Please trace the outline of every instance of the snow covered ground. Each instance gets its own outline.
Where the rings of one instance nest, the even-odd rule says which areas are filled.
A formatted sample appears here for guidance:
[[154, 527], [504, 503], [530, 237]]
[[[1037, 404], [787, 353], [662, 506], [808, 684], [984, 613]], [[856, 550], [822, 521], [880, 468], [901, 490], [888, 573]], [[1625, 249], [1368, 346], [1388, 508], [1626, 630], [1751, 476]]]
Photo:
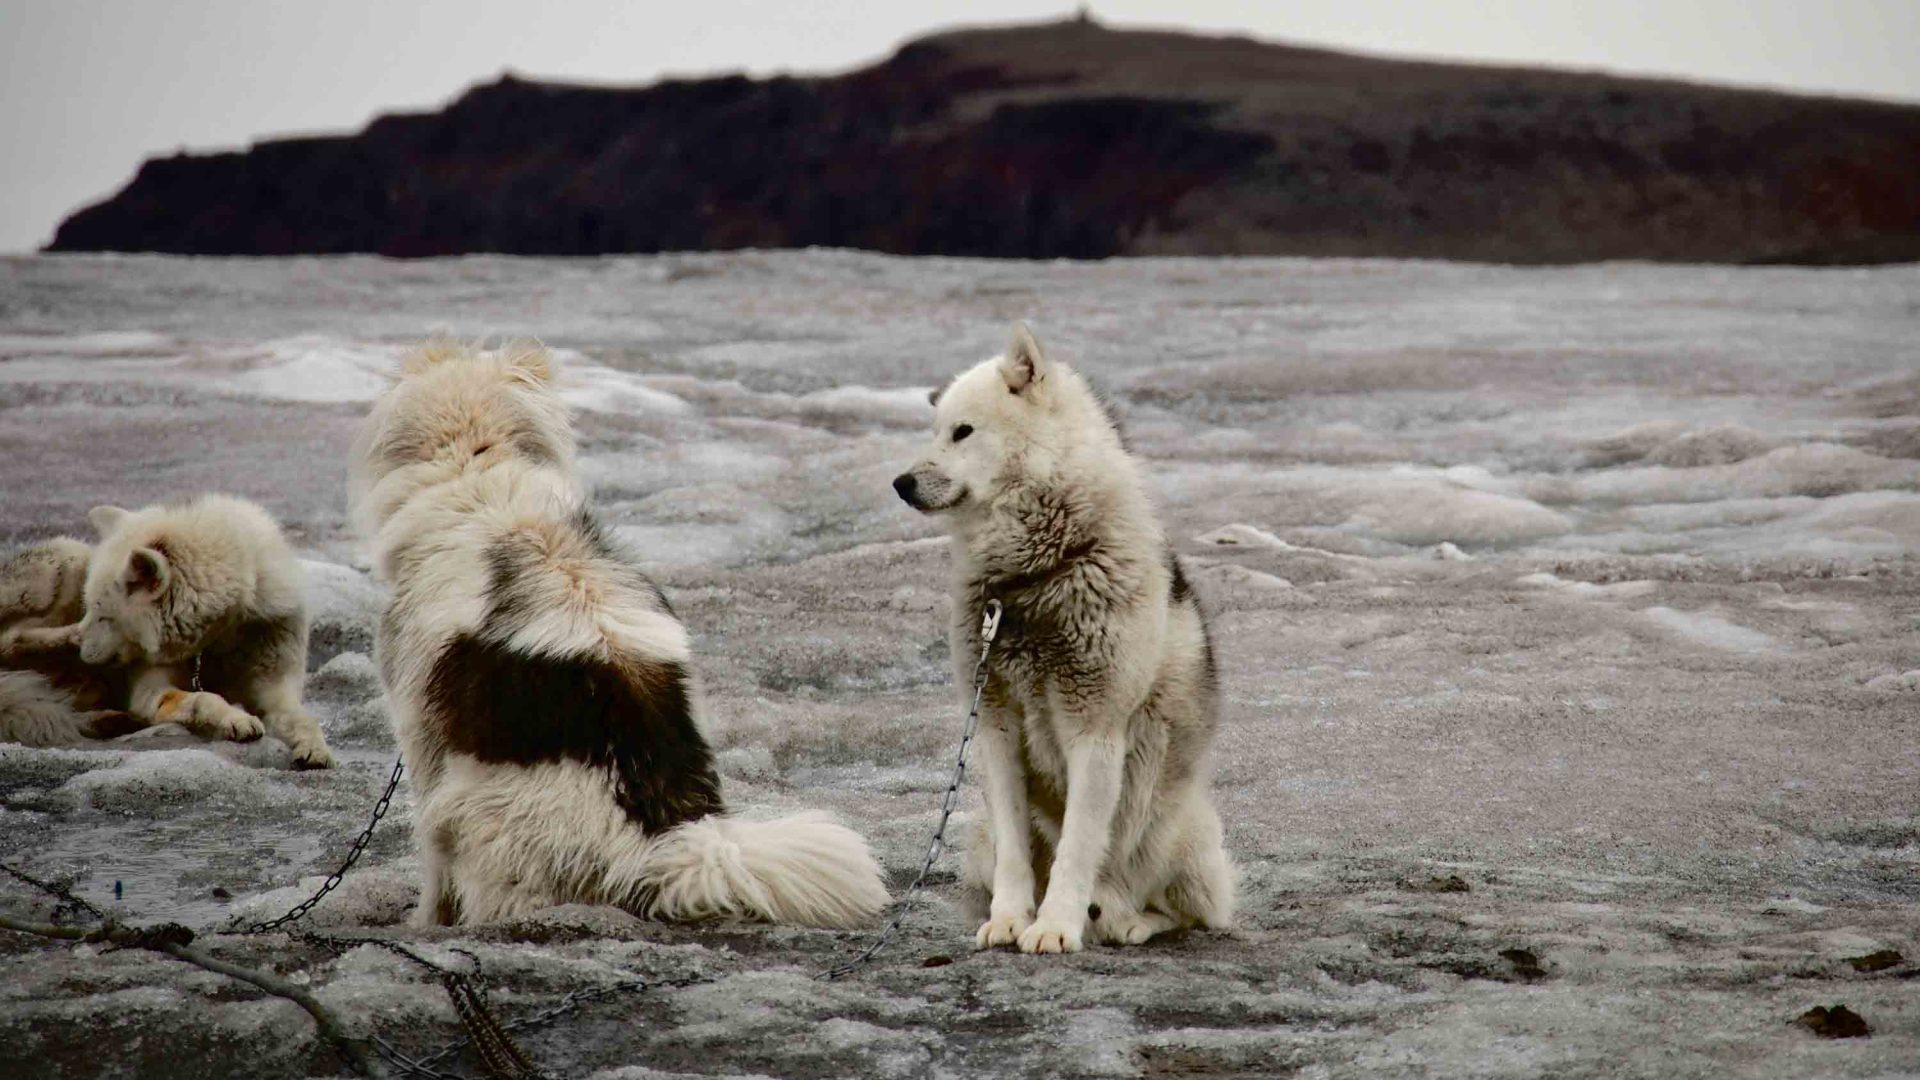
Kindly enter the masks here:
[[[1057, 265], [753, 253], [610, 260], [17, 258], [0, 264], [0, 542], [82, 530], [86, 508], [218, 488], [263, 501], [305, 552], [316, 613], [311, 700], [346, 765], [335, 773], [291, 774], [279, 745], [206, 745], [165, 730], [86, 750], [0, 749], [0, 854], [134, 920], [177, 919], [201, 928], [286, 908], [342, 857], [385, 775], [392, 747], [368, 650], [379, 598], [344, 522], [344, 454], [352, 427], [401, 347], [428, 333], [538, 337], [561, 350], [601, 507], [657, 574], [695, 634], [732, 805], [833, 808], [871, 836], [897, 883], [914, 869], [962, 716], [945, 664], [945, 545], [887, 487], [924, 437], [924, 389], [999, 347], [1014, 316], [1113, 391], [1215, 625], [1225, 690], [1217, 786], [1244, 885], [1239, 928], [1057, 959], [972, 953], [947, 862], [928, 905], [877, 967], [831, 987], [808, 978], [857, 946], [857, 935], [743, 926], [667, 927], [582, 907], [457, 933], [404, 930], [415, 882], [404, 799], [317, 923], [397, 939], [483, 975], [505, 1020], [630, 977], [710, 976], [701, 986], [612, 995], [522, 1038], [542, 1067], [570, 1076], [1888, 1077], [1920, 1069], [1920, 268], [1807, 270], [1626, 266], [1518, 270], [1421, 263], [1173, 260]], [[0, 936], [0, 1075], [290, 1078], [344, 1068], [295, 1006], [154, 954]], [[302, 981], [358, 1030], [425, 1052], [461, 1030], [439, 985], [389, 950], [202, 937], [215, 954]], [[1838, 1002], [1867, 1019], [1870, 1038], [1825, 1041], [1789, 1021]], [[0, 909], [47, 916], [42, 898], [0, 883]], [[1848, 962], [1886, 949], [1905, 958], [1874, 972]]]

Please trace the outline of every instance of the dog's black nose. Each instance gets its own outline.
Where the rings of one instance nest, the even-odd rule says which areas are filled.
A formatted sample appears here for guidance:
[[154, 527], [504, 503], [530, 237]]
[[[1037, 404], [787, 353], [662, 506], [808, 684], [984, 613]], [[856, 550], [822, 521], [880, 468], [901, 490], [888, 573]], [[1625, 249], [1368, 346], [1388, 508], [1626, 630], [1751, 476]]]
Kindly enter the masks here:
[[893, 482], [893, 488], [902, 499], [910, 503], [914, 502], [914, 496], [917, 486], [917, 481], [913, 473], [903, 473], [895, 478]]

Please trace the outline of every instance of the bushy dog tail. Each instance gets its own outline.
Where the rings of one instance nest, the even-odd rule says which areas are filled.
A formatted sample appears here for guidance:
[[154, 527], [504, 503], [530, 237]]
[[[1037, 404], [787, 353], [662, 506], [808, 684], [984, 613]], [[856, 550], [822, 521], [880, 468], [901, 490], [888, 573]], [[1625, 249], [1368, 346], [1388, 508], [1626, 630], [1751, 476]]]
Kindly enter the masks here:
[[650, 845], [641, 874], [649, 916], [672, 920], [735, 916], [789, 924], [834, 928], [856, 926], [872, 918], [889, 900], [881, 873], [864, 839], [823, 812], [807, 811], [772, 820], [712, 815], [680, 825]]
[[11, 670], [0, 672], [0, 741], [10, 741], [34, 747], [66, 746], [96, 736], [94, 717], [101, 715], [79, 711], [70, 696], [38, 672]]

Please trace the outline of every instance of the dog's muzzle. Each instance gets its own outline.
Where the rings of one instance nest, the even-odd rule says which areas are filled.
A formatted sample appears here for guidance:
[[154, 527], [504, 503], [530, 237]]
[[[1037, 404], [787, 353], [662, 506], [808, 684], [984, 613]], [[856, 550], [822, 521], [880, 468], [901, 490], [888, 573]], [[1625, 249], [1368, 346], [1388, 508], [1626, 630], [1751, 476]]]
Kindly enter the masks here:
[[953, 509], [967, 498], [966, 488], [934, 470], [924, 475], [917, 469], [900, 475], [892, 482], [896, 493], [910, 506], [922, 513], [935, 513]]

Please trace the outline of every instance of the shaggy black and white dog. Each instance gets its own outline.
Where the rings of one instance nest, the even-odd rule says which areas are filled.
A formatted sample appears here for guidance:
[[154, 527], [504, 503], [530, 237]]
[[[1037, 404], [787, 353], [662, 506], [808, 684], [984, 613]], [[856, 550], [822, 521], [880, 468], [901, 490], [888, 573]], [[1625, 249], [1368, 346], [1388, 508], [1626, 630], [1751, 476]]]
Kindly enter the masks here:
[[808, 925], [847, 926], [867, 919], [885, 905], [887, 893], [864, 839], [818, 812], [760, 821], [728, 815], [700, 718], [687, 633], [656, 587], [609, 543], [593, 518], [573, 468], [574, 439], [566, 408], [552, 390], [552, 359], [536, 346], [486, 352], [437, 343], [410, 355], [400, 380], [376, 405], [356, 445], [356, 509], [393, 596], [378, 633], [378, 658], [419, 807], [415, 830], [425, 875], [417, 923], [491, 921], [566, 902], [612, 903], [641, 915], [676, 920], [733, 915]]

